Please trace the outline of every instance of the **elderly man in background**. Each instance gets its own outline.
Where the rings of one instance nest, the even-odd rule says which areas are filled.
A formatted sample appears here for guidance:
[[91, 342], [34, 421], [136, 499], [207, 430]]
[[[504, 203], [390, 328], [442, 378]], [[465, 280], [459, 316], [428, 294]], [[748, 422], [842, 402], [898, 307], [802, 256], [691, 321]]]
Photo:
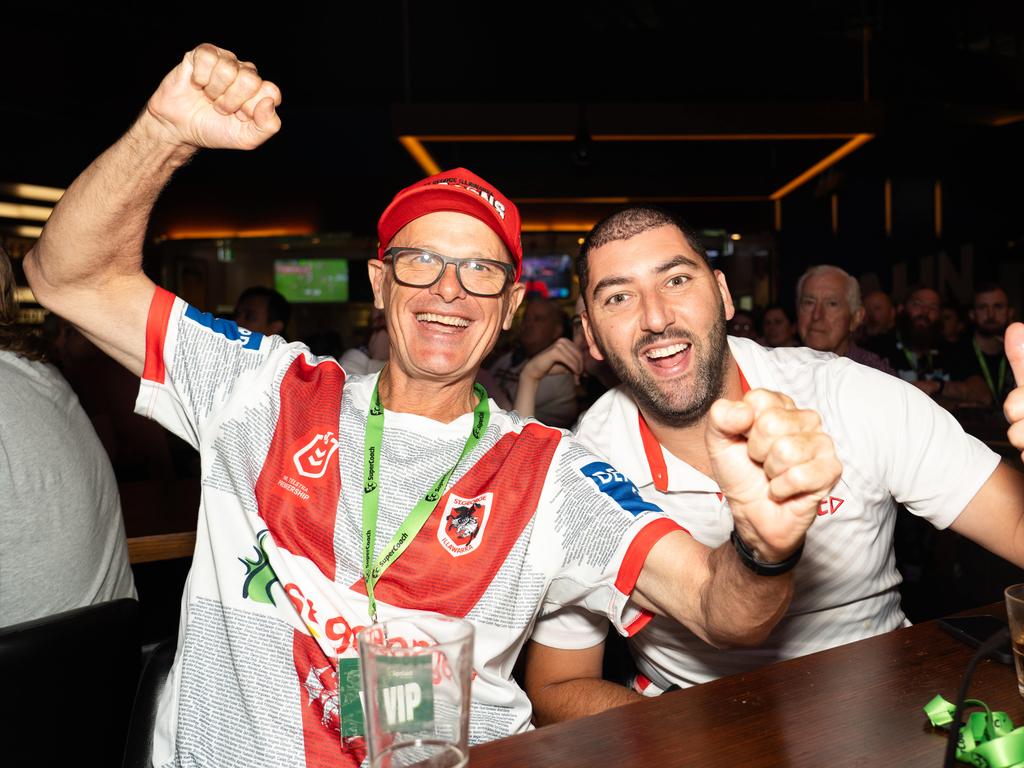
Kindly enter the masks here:
[[856, 345], [853, 336], [863, 319], [865, 312], [861, 305], [859, 284], [854, 278], [838, 267], [830, 265], [820, 265], [809, 268], [799, 279], [797, 285], [797, 322], [799, 335], [805, 346], [816, 350], [829, 352], [893, 375], [895, 371], [879, 356]]

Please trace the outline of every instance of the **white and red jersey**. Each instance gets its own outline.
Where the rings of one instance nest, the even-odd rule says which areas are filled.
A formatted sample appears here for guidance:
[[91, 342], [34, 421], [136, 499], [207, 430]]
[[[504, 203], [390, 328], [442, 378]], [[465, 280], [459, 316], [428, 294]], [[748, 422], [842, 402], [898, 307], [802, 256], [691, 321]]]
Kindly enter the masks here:
[[[766, 349], [746, 339], [728, 338], [732, 354], [749, 386], [784, 392], [800, 407], [817, 411], [843, 465], [842, 478], [824, 501], [808, 533], [802, 559], [795, 572], [795, 594], [788, 612], [760, 648], [716, 650], [671, 620], [656, 618], [630, 642], [639, 670], [658, 684], [691, 685], [886, 632], [907, 623], [900, 607], [899, 582], [892, 546], [897, 502], [941, 529], [952, 523], [996, 468], [998, 456], [964, 431], [949, 414], [917, 389], [900, 380], [842, 358], [801, 348]], [[604, 395], [585, 415], [576, 437], [631, 478], [644, 498], [660, 507], [702, 543], [714, 548], [728, 541], [733, 525], [730, 511], [715, 482], [663, 448], [641, 422], [635, 401], [622, 386]], [[543, 644], [569, 648], [587, 647], [585, 626], [592, 623], [590, 645], [604, 636], [602, 623], [573, 609], [539, 624], [534, 637]]]
[[[339, 740], [336, 659], [357, 656], [354, 635], [369, 622], [361, 565], [364, 431], [376, 376], [348, 377], [333, 359], [313, 357], [305, 346], [250, 332], [202, 313], [158, 288], [149, 315], [146, 368], [136, 409], [188, 440], [201, 454], [203, 482], [195, 556], [183, 599], [178, 649], [170, 683], [161, 700], [153, 755], [154, 765], [358, 765], [365, 755], [362, 738]], [[529, 728], [530, 703], [511, 677], [513, 665], [537, 618], [571, 605], [599, 613], [628, 635], [649, 620], [627, 600], [650, 546], [677, 526], [637, 496], [631, 484], [562, 432], [505, 413], [492, 404], [490, 425], [407, 550], [382, 576], [374, 589], [381, 621], [423, 610], [470, 619], [476, 628], [470, 741], [480, 742]], [[378, 543], [387, 542], [426, 489], [458, 458], [471, 428], [472, 413], [445, 424], [412, 414], [386, 411], [380, 461]]]

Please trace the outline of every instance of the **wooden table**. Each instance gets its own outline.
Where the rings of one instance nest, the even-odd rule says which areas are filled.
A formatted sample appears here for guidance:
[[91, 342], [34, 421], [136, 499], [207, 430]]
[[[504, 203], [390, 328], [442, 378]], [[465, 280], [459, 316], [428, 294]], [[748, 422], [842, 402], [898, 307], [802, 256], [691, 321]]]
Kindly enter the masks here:
[[[654, 768], [660, 766], [844, 766], [850, 765], [941, 766], [946, 735], [930, 728], [922, 708], [937, 693], [953, 702], [973, 650], [940, 629], [933, 621], [880, 636], [623, 707], [587, 718], [560, 724], [471, 748], [471, 768], [523, 766], [606, 766]], [[1017, 726], [1024, 724], [1024, 701], [1018, 696], [1014, 668], [986, 659], [977, 668], [969, 695], [984, 700], [992, 709], [1005, 711]], [[1005, 615], [1001, 604], [971, 612]]]

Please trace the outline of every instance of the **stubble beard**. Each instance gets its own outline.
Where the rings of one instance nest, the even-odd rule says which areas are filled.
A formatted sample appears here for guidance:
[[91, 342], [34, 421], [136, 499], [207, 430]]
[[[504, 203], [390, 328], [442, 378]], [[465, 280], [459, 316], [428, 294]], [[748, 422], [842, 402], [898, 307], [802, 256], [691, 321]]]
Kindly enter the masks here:
[[[602, 349], [605, 358], [622, 383], [627, 386], [641, 410], [660, 423], [673, 427], [689, 427], [702, 420], [714, 402], [721, 396], [724, 385], [727, 346], [724, 304], [719, 303], [719, 317], [710, 329], [706, 339], [699, 339], [680, 331], [658, 334], [647, 334], [636, 342], [632, 351], [633, 361], [629, 363], [617, 355]], [[690, 387], [689, 397], [682, 401], [666, 394], [640, 361], [639, 349], [649, 344], [672, 339], [687, 341], [691, 344]], [[675, 395], [682, 395], [678, 388], [685, 387], [684, 383], [676, 382], [670, 385], [676, 388]]]

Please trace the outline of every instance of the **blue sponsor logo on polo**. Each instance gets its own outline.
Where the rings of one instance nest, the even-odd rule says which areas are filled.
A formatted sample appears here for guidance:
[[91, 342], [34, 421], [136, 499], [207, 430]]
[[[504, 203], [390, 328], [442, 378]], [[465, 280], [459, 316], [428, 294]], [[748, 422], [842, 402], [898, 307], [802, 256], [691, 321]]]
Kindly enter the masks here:
[[184, 315], [189, 319], [232, 341], [241, 341], [243, 349], [255, 350], [259, 349], [263, 337], [262, 333], [254, 332], [239, 327], [235, 322], [215, 317], [210, 313], [205, 313], [188, 304]]
[[620, 507], [634, 515], [647, 511], [661, 512], [659, 507], [645, 500], [640, 496], [636, 487], [628, 478], [605, 462], [591, 462], [580, 469], [582, 473], [593, 480], [600, 491], [613, 499]]

